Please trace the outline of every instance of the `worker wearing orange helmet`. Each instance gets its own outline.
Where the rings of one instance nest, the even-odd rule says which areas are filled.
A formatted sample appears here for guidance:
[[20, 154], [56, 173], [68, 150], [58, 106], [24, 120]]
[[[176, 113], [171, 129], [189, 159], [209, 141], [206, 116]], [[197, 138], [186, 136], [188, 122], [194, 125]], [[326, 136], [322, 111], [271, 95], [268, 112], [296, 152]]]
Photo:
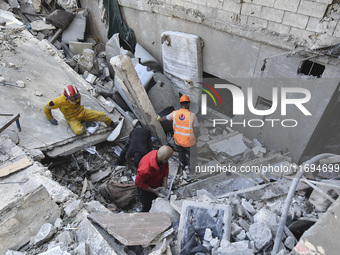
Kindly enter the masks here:
[[[173, 120], [174, 139], [177, 146], [178, 151], [179, 155], [179, 160], [182, 166], [183, 167], [188, 166], [192, 175], [194, 172], [194, 170], [197, 163], [197, 155], [196, 134], [198, 134], [198, 122], [195, 114], [189, 111], [190, 102], [190, 98], [186, 95], [182, 95], [180, 98], [180, 109], [162, 117], [158, 116], [157, 118], [159, 121], [163, 121], [167, 120], [169, 121]], [[188, 153], [188, 162], [186, 156]]]
[[73, 85], [69, 85], [64, 89], [64, 93], [58, 97], [48, 102], [44, 107], [44, 112], [47, 118], [50, 122], [54, 126], [58, 125], [58, 121], [53, 117], [51, 110], [54, 109], [60, 109], [71, 128], [76, 135], [79, 135], [85, 132], [87, 128], [83, 121], [103, 121], [106, 125], [114, 128], [117, 124], [108, 116], [103, 112], [96, 111], [85, 108], [81, 103], [81, 96], [77, 87]]

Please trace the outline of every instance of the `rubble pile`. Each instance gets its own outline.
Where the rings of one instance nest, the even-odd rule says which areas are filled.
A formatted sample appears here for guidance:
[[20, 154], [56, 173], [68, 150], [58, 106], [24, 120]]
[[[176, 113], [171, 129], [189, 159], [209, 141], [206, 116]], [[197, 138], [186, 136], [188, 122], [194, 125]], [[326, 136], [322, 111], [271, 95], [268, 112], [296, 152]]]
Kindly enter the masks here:
[[[168, 183], [172, 189], [168, 197], [154, 199], [150, 213], [139, 213], [141, 206], [134, 183], [136, 172], [123, 166], [114, 165], [127, 136], [121, 137], [112, 143], [106, 142], [80, 150], [67, 157], [48, 158], [39, 150], [26, 150], [17, 145], [18, 141], [5, 135], [0, 136], [0, 188], [4, 195], [0, 205], [0, 254], [13, 254], [154, 254], [212, 254], [268, 254], [273, 250], [287, 196], [296, 173], [301, 169], [284, 152], [268, 148], [256, 138], [250, 139], [228, 127], [214, 127], [209, 119], [201, 118], [199, 122], [200, 132], [198, 139], [198, 163], [194, 173], [180, 167], [176, 153], [169, 161], [170, 167]], [[18, 68], [5, 60], [9, 50], [14, 55], [16, 43], [23, 39], [19, 33], [27, 30], [41, 41], [47, 40], [52, 54], [57, 53], [74, 70], [84, 78], [93, 98], [109, 113], [116, 110], [129, 121], [137, 119], [147, 121], [138, 111], [148, 110], [150, 105], [144, 102], [131, 106], [131, 90], [125, 90], [127, 82], [133, 84], [136, 77], [125, 77], [123, 72], [128, 72], [131, 62], [144, 92], [148, 94], [156, 112], [160, 113], [165, 107], [175, 107], [177, 102], [171, 98], [167, 102], [164, 98], [175, 94], [170, 81], [160, 72], [158, 63], [154, 60], [146, 64], [121, 36], [115, 33], [105, 46], [94, 37], [86, 37], [85, 28], [88, 11], [77, 7], [77, 1], [33, 1], [32, 5], [15, 1], [10, 1], [9, 5], [2, 2], [1, 7], [14, 12], [24, 23], [21, 29], [13, 30], [1, 23], [0, 41], [5, 53], [1, 53], [2, 66]], [[307, 171], [296, 188], [285, 223], [283, 236], [279, 246], [279, 255], [293, 252], [306, 230], [310, 228], [322, 217], [328, 214], [330, 207], [338, 205], [339, 186], [339, 170], [333, 166], [340, 162], [339, 155], [320, 160], [314, 164], [314, 171]], [[176, 150], [170, 129], [165, 140]], [[159, 141], [153, 136], [154, 149], [159, 148]], [[123, 71], [118, 73], [120, 64]], [[2, 83], [7, 81], [1, 76]], [[158, 93], [164, 89], [167, 93]]]

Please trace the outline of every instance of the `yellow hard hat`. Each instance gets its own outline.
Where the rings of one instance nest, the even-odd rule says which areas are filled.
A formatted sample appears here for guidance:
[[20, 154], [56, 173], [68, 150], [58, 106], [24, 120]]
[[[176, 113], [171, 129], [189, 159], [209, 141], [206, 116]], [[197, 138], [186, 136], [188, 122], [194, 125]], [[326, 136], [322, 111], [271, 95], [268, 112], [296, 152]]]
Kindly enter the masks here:
[[186, 95], [182, 95], [180, 98], [180, 103], [185, 102], [190, 102], [190, 98]]

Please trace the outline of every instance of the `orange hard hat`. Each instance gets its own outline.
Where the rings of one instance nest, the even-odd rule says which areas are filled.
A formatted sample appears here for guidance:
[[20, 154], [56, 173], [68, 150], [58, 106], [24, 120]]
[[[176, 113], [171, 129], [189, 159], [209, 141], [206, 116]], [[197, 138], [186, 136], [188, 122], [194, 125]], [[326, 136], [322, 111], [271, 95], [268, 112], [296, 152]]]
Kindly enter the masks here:
[[190, 102], [190, 98], [186, 95], [182, 95], [180, 98], [180, 103], [185, 102]]

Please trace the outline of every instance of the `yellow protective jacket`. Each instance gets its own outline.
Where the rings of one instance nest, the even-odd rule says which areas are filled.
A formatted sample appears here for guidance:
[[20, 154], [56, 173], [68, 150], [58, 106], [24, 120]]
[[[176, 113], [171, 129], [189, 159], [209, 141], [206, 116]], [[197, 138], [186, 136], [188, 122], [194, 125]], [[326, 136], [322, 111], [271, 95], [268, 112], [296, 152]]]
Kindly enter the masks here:
[[63, 114], [66, 120], [68, 120], [71, 118], [76, 117], [82, 113], [84, 109], [84, 107], [81, 103], [81, 98], [79, 98], [76, 102], [76, 104], [73, 104], [68, 101], [63, 94], [58, 97], [48, 102], [44, 107], [44, 112], [48, 120], [50, 120], [54, 118], [51, 112], [52, 109], [58, 109], [58, 107]]
[[195, 144], [196, 144], [196, 138], [194, 134], [193, 126], [196, 115], [192, 113], [187, 109], [180, 109], [176, 111], [173, 111], [171, 115], [172, 117], [173, 122], [174, 138], [176, 144], [183, 147], [189, 147]]

